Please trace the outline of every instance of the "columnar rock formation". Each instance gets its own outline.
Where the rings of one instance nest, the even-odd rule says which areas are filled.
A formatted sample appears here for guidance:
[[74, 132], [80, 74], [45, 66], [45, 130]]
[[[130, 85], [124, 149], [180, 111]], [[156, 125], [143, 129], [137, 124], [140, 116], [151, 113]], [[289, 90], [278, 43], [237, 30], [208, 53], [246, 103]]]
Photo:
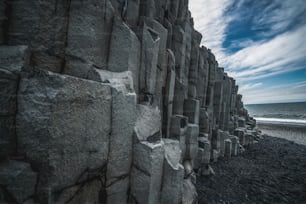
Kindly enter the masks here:
[[237, 155], [242, 145], [251, 144], [256, 131], [247, 130], [255, 127], [255, 123], [244, 108], [234, 79], [228, 76], [218, 64], [212, 52], [200, 44], [202, 36], [194, 28], [187, 0], [52, 0], [46, 1], [26, 0], [7, 0], [0, 3], [0, 172], [0, 203], [7, 203], [196, 203], [197, 195], [195, 187], [196, 175], [209, 174], [210, 168], [209, 163], [223, 156], [231, 157]]

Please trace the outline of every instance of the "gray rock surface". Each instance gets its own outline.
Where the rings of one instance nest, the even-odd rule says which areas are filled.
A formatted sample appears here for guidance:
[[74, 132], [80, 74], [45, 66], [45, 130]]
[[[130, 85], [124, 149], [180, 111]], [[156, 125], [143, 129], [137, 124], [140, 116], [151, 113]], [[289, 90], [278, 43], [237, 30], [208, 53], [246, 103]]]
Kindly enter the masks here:
[[183, 186], [183, 192], [182, 199], [182, 203], [187, 204], [196, 204], [197, 202], [197, 195], [198, 197], [195, 186], [193, 184], [190, 179], [184, 179]]
[[199, 100], [192, 99], [188, 99], [184, 101], [184, 116], [185, 114], [188, 118], [189, 123], [199, 124], [199, 117], [200, 109], [199, 111], [200, 105]]
[[148, 102], [151, 104], [153, 103], [152, 99], [148, 99], [149, 96], [154, 96], [155, 92], [156, 78], [157, 67], [158, 57], [160, 42], [160, 38], [158, 33], [154, 30], [145, 24], [144, 24], [141, 36], [142, 42], [141, 40], [142, 46], [141, 60], [140, 77], [140, 87], [141, 95], [143, 95], [143, 99], [140, 100], [143, 101]]
[[231, 158], [232, 150], [232, 143], [230, 139], [227, 139], [224, 141], [225, 145], [225, 155], [227, 158]]
[[11, 160], [9, 161], [0, 162], [0, 185], [19, 203], [22, 203], [30, 197], [34, 195], [35, 191], [35, 187], [37, 180], [37, 173], [32, 171], [30, 164], [28, 163]]
[[141, 52], [141, 47], [140, 42], [137, 37], [135, 33], [120, 19], [117, 17], [114, 18], [113, 27], [111, 38], [109, 55], [108, 62], [108, 70], [114, 72], [132, 71], [135, 92], [138, 93], [139, 89], [139, 71]]
[[31, 0], [29, 1], [18, 0], [10, 2], [11, 10], [9, 20], [8, 31], [7, 33], [9, 45], [28, 45], [32, 53], [31, 64], [51, 71], [60, 72], [65, 59], [65, 48], [67, 41], [67, 36], [68, 16], [69, 16], [68, 12], [70, 5], [70, 1], [65, 0], [61, 1], [54, 0], [46, 1], [35, 1]]
[[161, 118], [160, 111], [155, 107], [142, 105], [138, 104], [140, 105], [137, 105], [137, 118], [135, 126], [135, 132], [138, 140], [140, 141], [144, 141], [148, 140], [153, 141], [159, 140], [161, 137]]
[[3, 44], [5, 41], [5, 37], [4, 35], [5, 33], [4, 28], [5, 30], [4, 25], [7, 20], [6, 14], [5, 12], [7, 5], [8, 4], [4, 1], [1, 1], [0, 4], [0, 44]]
[[202, 148], [204, 150], [203, 161], [204, 164], [208, 164], [210, 162], [211, 156], [211, 146], [210, 142], [207, 138], [201, 137], [199, 137], [198, 140], [199, 144], [199, 148]]
[[112, 85], [111, 92], [112, 101], [111, 106], [111, 130], [109, 140], [109, 147], [107, 169], [106, 179], [107, 193], [107, 203], [120, 203], [127, 200], [127, 194], [129, 187], [129, 175], [132, 162], [133, 134], [136, 118], [136, 97], [135, 93], [127, 91], [124, 84], [115, 84], [117, 85]]
[[109, 1], [105, 0], [89, 0], [85, 1], [79, 0], [69, 2], [69, 22], [67, 26], [67, 46], [65, 50], [65, 65], [64, 72], [67, 74], [83, 78], [87, 78], [89, 72], [92, 67], [105, 68], [107, 65], [107, 60], [109, 53], [109, 44], [112, 32], [111, 33], [113, 15], [114, 11]]
[[19, 76], [21, 71], [27, 69], [29, 61], [29, 54], [27, 46], [0, 46], [0, 159], [4, 158], [15, 153], [16, 151], [16, 136], [15, 117], [17, 109], [17, 94], [19, 83]]
[[141, 142], [137, 144], [134, 144], [133, 151], [133, 164], [131, 176], [131, 193], [134, 199], [139, 203], [158, 203], [160, 198], [160, 191], [162, 183], [162, 180], [164, 153], [163, 143], [158, 143], [154, 144], [147, 142]]
[[176, 163], [172, 163], [170, 159], [169, 160], [170, 155], [167, 155], [167, 149], [166, 152], [166, 157], [164, 161], [163, 174], [162, 186], [161, 191], [161, 202], [162, 204], [173, 203], [181, 203], [182, 199], [182, 195], [183, 185], [182, 181], [184, 177], [184, 167], [180, 164], [172, 165]]
[[196, 158], [198, 150], [198, 141], [199, 129], [198, 125], [189, 123], [187, 128], [186, 139], [186, 152], [185, 159], [189, 159], [193, 160]]
[[167, 74], [165, 89], [164, 103], [163, 114], [163, 133], [166, 137], [170, 137], [170, 131], [171, 119], [173, 112], [173, 100], [174, 96], [175, 78], [175, 60], [174, 55], [172, 51], [168, 49], [167, 52], [168, 59]]
[[104, 84], [56, 74], [40, 70], [22, 76], [18, 98], [17, 130], [18, 142], [18, 152], [25, 155], [38, 171], [40, 175], [40, 179], [38, 183], [38, 191], [48, 188], [57, 190], [75, 183], [84, 175], [95, 176], [89, 172], [102, 168], [107, 162], [110, 141], [109, 136], [111, 129], [111, 113], [112, 97], [111, 88]]

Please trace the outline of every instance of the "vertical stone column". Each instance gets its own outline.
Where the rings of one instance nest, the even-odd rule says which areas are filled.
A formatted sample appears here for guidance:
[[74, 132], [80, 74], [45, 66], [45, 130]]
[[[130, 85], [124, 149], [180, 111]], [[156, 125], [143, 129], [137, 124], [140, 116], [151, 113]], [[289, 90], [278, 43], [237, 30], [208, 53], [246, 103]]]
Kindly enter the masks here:
[[147, 142], [148, 141], [144, 141], [134, 145], [133, 152], [133, 165], [131, 175], [131, 193], [133, 197], [137, 203], [145, 203], [152, 204], [160, 202], [160, 197], [161, 193], [160, 193], [162, 181], [163, 168], [164, 156], [164, 148], [161, 142], [156, 144]]
[[6, 38], [5, 33], [6, 35], [5, 30], [5, 22], [8, 20], [5, 13], [7, 8], [7, 5], [5, 1], [1, 1], [0, 4], [0, 45], [5, 43], [5, 36]]
[[202, 46], [199, 51], [199, 61], [198, 72], [197, 74], [199, 79], [196, 85], [197, 93], [197, 97], [200, 101], [200, 106], [201, 108], [205, 108], [206, 104], [206, 98], [208, 82], [208, 73], [209, 71], [207, 63], [207, 49], [203, 46]]
[[16, 131], [15, 117], [17, 112], [17, 93], [19, 86], [19, 79], [21, 71], [26, 69], [28, 65], [30, 56], [29, 50], [27, 46], [0, 46], [0, 160], [6, 158], [10, 155], [15, 154], [17, 150], [16, 147], [17, 142]]
[[119, 17], [114, 18], [112, 35], [111, 36], [110, 49], [108, 61], [108, 65], [107, 69], [110, 71], [115, 72], [131, 71], [133, 77], [133, 81], [134, 89], [137, 95], [139, 92], [139, 75], [141, 51], [141, 46], [139, 41], [136, 35]]
[[186, 138], [188, 123], [188, 118], [184, 116], [180, 115], [173, 115], [171, 119], [170, 130], [170, 138], [178, 140], [180, 142], [180, 146], [182, 153], [182, 157], [180, 158], [184, 159], [185, 158], [186, 148]]
[[158, 35], [160, 39], [159, 44], [157, 62], [156, 76], [155, 89], [153, 104], [155, 106], [159, 107], [159, 108], [163, 113], [162, 98], [165, 93], [163, 93], [163, 87], [164, 89], [166, 85], [167, 69], [167, 58], [168, 54], [166, 49], [167, 43], [168, 32], [166, 28], [161, 24], [157, 21], [147, 17], [143, 17], [141, 18], [140, 19], [140, 24], [145, 24], [149, 27], [153, 29]]
[[223, 142], [225, 142], [225, 155], [227, 158], [231, 158], [232, 150], [232, 143], [230, 139], [227, 139]]
[[163, 95], [164, 102], [163, 107], [164, 105], [163, 112], [163, 133], [164, 137], [170, 137], [170, 126], [172, 114], [173, 104], [174, 93], [175, 81], [175, 60], [174, 55], [172, 51], [168, 49], [167, 52], [168, 59], [167, 74], [165, 90], [164, 97]]
[[163, 170], [163, 178], [161, 192], [161, 203], [163, 204], [174, 203], [181, 203], [182, 199], [182, 188], [184, 176], [184, 168], [180, 163], [182, 159], [181, 156], [181, 150], [179, 142], [175, 140], [169, 139], [164, 139], [165, 151], [165, 156]]
[[156, 15], [156, 8], [157, 10], [155, 0], [140, 0], [140, 16], [144, 16], [148, 17], [152, 19], [154, 19]]
[[152, 29], [145, 24], [144, 23], [143, 29], [141, 35], [142, 40], [141, 57], [140, 80], [140, 101], [150, 104], [152, 104], [154, 100], [153, 96], [155, 95], [156, 78], [157, 68], [158, 57], [160, 42], [160, 38], [157, 32]]
[[195, 98], [197, 97], [197, 87], [198, 79], [201, 79], [201, 80], [198, 81], [202, 81], [202, 78], [198, 75], [199, 73], [199, 60], [200, 56], [199, 45], [201, 41], [202, 37], [202, 36], [199, 32], [195, 31], [193, 31], [192, 36], [192, 43], [191, 56], [189, 74], [188, 95], [188, 97]]

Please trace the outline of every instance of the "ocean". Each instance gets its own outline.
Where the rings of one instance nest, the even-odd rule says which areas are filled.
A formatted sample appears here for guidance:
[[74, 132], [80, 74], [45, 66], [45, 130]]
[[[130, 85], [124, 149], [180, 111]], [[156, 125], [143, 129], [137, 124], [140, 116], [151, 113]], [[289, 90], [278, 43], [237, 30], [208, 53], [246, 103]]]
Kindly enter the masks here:
[[276, 137], [287, 139], [300, 144], [306, 145], [306, 102], [298, 102], [294, 103], [286, 103], [264, 104], [250, 104], [245, 106], [248, 111], [250, 116], [254, 117], [256, 119], [258, 128], [265, 134]]

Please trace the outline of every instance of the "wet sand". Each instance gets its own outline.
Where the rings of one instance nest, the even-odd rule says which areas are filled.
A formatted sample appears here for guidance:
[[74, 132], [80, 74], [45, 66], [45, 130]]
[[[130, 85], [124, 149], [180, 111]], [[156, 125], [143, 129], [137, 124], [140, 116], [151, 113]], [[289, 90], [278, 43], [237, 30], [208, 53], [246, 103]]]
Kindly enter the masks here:
[[258, 129], [259, 128], [262, 132], [264, 134], [270, 135], [270, 136], [282, 138], [290, 140], [296, 142], [297, 144], [301, 144], [306, 145], [306, 126], [305, 124], [301, 125], [297, 125], [291, 124], [292, 125], [286, 124], [288, 125], [282, 124], [273, 124], [257, 122]]
[[291, 203], [306, 204], [306, 146], [298, 144], [284, 139], [267, 136], [263, 136], [263, 139], [247, 148], [245, 152], [236, 157], [233, 157], [229, 160], [224, 158], [220, 159], [217, 163], [213, 163], [212, 166], [215, 172], [214, 176], [204, 177], [206, 176], [197, 177], [197, 188], [200, 204], [205, 203], [247, 203], [245, 204], [254, 203]]

